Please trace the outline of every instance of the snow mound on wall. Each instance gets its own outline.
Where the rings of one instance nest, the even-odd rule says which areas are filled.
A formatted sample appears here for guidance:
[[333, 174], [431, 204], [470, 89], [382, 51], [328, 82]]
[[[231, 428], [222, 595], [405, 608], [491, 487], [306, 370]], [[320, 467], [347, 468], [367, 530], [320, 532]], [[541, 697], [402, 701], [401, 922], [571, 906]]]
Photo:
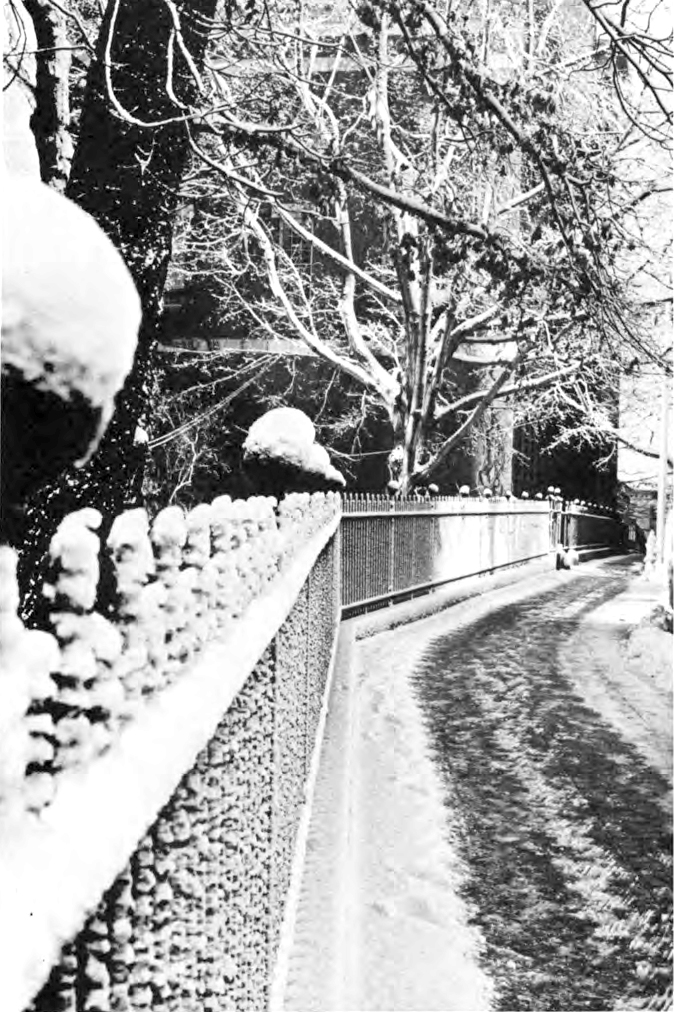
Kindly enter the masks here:
[[266, 461], [283, 464], [324, 478], [342, 486], [346, 484], [344, 477], [331, 463], [327, 450], [315, 441], [315, 427], [306, 414], [295, 408], [282, 407], [270, 410], [252, 424], [243, 446], [245, 460], [255, 459], [260, 462]]
[[49, 392], [68, 402], [74, 392], [83, 396], [88, 403], [101, 410], [104, 420], [112, 413], [114, 399], [132, 365], [141, 315], [140, 301], [130, 274], [119, 252], [91, 216], [69, 200], [36, 180], [5, 175], [2, 182], [3, 250], [3, 302], [2, 347], [3, 368], [12, 367], [33, 386]]

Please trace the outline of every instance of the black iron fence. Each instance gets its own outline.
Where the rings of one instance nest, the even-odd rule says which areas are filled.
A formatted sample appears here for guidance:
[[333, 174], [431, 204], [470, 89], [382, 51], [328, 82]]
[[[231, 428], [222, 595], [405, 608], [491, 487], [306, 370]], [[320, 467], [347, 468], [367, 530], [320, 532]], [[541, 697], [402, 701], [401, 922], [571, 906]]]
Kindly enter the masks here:
[[626, 525], [610, 511], [605, 510], [601, 511], [594, 507], [582, 507], [572, 503], [568, 505], [563, 515], [565, 523], [565, 536], [563, 542], [565, 546], [584, 550], [598, 548], [617, 548], [626, 543], [628, 532]]
[[559, 498], [537, 499], [448, 497], [396, 499], [380, 496], [345, 496], [342, 501], [342, 607], [346, 617], [424, 593], [442, 585], [471, 576], [482, 575], [554, 554], [558, 546], [579, 548], [616, 547], [621, 543], [622, 526], [611, 511], [567, 503]]
[[433, 588], [462, 578], [492, 571], [545, 556], [550, 552], [550, 508], [547, 501], [530, 501], [454, 498], [392, 500], [384, 497], [367, 496], [343, 498], [342, 535], [342, 606], [346, 616], [404, 598], [424, 593]]

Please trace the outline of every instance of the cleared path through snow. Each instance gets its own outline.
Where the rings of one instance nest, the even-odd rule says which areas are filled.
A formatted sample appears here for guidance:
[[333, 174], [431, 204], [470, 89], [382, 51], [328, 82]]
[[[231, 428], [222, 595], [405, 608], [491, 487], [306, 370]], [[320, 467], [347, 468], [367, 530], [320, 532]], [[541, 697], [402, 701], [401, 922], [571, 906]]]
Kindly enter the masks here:
[[549, 573], [517, 585], [490, 592], [421, 621], [357, 642], [357, 622], [347, 623], [332, 694], [286, 990], [285, 1009], [300, 1012], [388, 1010], [418, 1012], [495, 1009], [636, 1008], [667, 991], [661, 942], [667, 937], [667, 885], [671, 867], [663, 809], [667, 793], [666, 726], [670, 721], [671, 690], [655, 677], [646, 705], [634, 679], [643, 681], [643, 663], [625, 658], [620, 631], [638, 621], [651, 605], [648, 594], [635, 594], [628, 561], [586, 565], [573, 573]]

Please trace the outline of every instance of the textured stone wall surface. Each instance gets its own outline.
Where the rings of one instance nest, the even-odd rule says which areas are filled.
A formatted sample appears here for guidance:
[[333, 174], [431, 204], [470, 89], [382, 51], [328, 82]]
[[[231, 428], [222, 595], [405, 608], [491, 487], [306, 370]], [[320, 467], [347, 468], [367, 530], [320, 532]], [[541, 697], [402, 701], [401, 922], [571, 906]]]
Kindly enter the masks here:
[[64, 949], [62, 959], [33, 1004], [34, 1012], [157, 1009], [185, 1012], [265, 1008], [270, 971], [270, 913], [269, 892], [272, 858], [272, 798], [274, 778], [274, 708], [276, 669], [273, 649], [268, 650], [219, 726], [216, 734], [187, 775], [75, 941]]
[[196, 507], [187, 514], [178, 506], [165, 508], [150, 522], [144, 509], [129, 510], [115, 519], [103, 547], [96, 532], [103, 521], [97, 510], [85, 509], [69, 515], [60, 525], [50, 544], [51, 569], [44, 590], [45, 629], [26, 629], [18, 615], [19, 597], [15, 578], [16, 554], [11, 548], [0, 547], [0, 665], [6, 674], [0, 685], [0, 819], [22, 810], [38, 812], [52, 800], [61, 773], [88, 763], [108, 749], [118, 733], [153, 696], [182, 676], [207, 643], [235, 632], [237, 619], [275, 581], [313, 531], [338, 511], [338, 496], [320, 494], [288, 496], [279, 507], [273, 499], [257, 498], [233, 502], [226, 496]]
[[[123, 1012], [148, 1008], [192, 1012], [266, 1008], [306, 784], [339, 618], [338, 560], [335, 535], [323, 547], [280, 628], [218, 724], [217, 729], [78, 934], [64, 943], [60, 959], [31, 1005], [32, 1012]], [[318, 530], [337, 516], [338, 497], [319, 494], [289, 496], [279, 505], [265, 498], [234, 502], [223, 498], [186, 514], [172, 506], [150, 522], [142, 510], [129, 511], [114, 521], [103, 552], [96, 533], [101, 518], [90, 510], [68, 516], [51, 542], [52, 575], [44, 590], [49, 630], [27, 630], [17, 616], [18, 596], [12, 577], [15, 557], [9, 549], [2, 550], [3, 596], [0, 605], [0, 731], [0, 837], [32, 819], [38, 824], [59, 797], [60, 783], [114, 748], [115, 740], [167, 687], [183, 677], [210, 641], [236, 640], [237, 624], [254, 600], [260, 602]]]

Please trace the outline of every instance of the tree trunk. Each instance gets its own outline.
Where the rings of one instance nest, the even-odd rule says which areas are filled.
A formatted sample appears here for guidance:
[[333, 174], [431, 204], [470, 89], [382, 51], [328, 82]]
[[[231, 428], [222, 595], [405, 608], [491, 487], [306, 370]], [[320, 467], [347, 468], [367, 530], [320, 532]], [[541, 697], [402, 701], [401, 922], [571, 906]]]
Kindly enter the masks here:
[[[198, 88], [178, 45], [171, 42], [174, 25], [165, 0], [121, 0], [115, 17], [115, 4], [110, 4], [101, 28], [97, 57], [91, 69], [77, 148], [66, 193], [96, 219], [124, 256], [142, 299], [143, 320], [134, 367], [119, 400], [116, 416], [95, 465], [109, 470], [123, 497], [134, 474], [125, 457], [132, 448], [136, 425], [151, 401], [152, 361], [161, 309], [161, 301], [172, 250], [173, 226], [181, 181], [190, 150], [186, 124], [179, 119], [183, 110], [193, 109], [198, 98]], [[182, 17], [182, 39], [197, 68], [202, 66], [208, 38], [208, 27], [215, 13], [216, 0], [198, 0], [175, 8]], [[168, 47], [172, 47], [174, 65], [173, 80], [167, 84]], [[112, 64], [107, 78], [106, 63]]]
[[419, 412], [413, 410], [406, 413], [398, 430], [400, 434], [398, 446], [397, 459], [400, 463], [397, 478], [399, 485], [396, 495], [403, 496], [410, 495], [414, 490], [417, 484], [414, 478], [418, 466], [419, 456], [423, 440], [423, 433], [420, 426]]
[[67, 36], [65, 15], [51, 4], [50, 0], [24, 0], [24, 5], [33, 23], [37, 44], [35, 108], [31, 121], [31, 128], [35, 137], [40, 165], [40, 174], [43, 181], [61, 193], [66, 188], [72, 154], [72, 142], [70, 132], [70, 113], [69, 76], [71, 59], [70, 44]]
[[[133, 369], [118, 399], [116, 414], [92, 462], [81, 470], [71, 469], [28, 504], [21, 569], [25, 579], [39, 583], [39, 564], [56, 525], [67, 512], [85, 505], [97, 506], [109, 520], [123, 508], [138, 503], [143, 475], [143, 452], [133, 444], [138, 421], [152, 408], [153, 364], [163, 291], [172, 248], [173, 225], [181, 181], [189, 155], [189, 140], [183, 116], [199, 99], [194, 71], [202, 67], [217, 0], [200, 0], [171, 7], [163, 0], [120, 0], [109, 5], [102, 23], [96, 57], [90, 70], [77, 145], [65, 194], [95, 218], [123, 255], [142, 299], [143, 320]], [[172, 9], [181, 20], [182, 38], [194, 64], [191, 69], [173, 35]], [[170, 49], [173, 55], [173, 79], [167, 83]]]
[[399, 480], [400, 484], [398, 491], [398, 496], [406, 496], [411, 494], [413, 490], [413, 484], [412, 477], [414, 470], [414, 456], [409, 446], [405, 445], [403, 448], [403, 456], [402, 467]]

